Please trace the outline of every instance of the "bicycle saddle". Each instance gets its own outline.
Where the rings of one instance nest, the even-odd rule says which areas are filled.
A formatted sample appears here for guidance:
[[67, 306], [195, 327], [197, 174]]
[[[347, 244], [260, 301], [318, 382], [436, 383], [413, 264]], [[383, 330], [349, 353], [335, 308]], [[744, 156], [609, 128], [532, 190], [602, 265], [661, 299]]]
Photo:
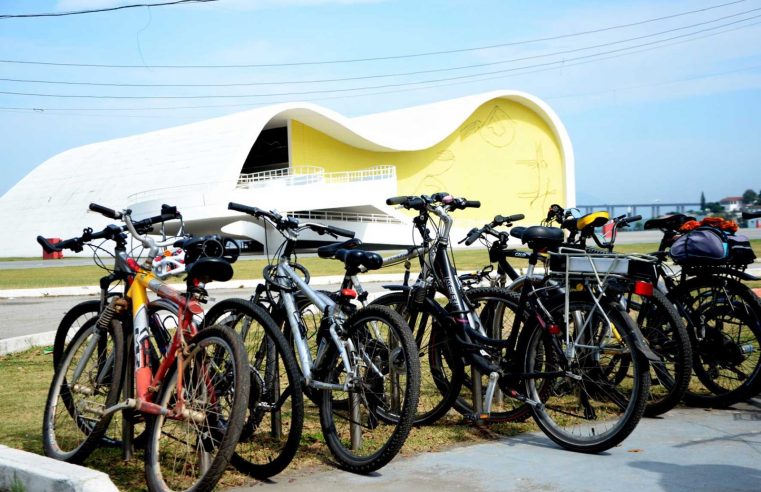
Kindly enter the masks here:
[[610, 219], [608, 212], [604, 211], [597, 211], [599, 212], [594, 212], [575, 219], [569, 219], [563, 222], [563, 226], [569, 230], [583, 230], [589, 227], [594, 228], [604, 226]]
[[197, 279], [204, 283], [211, 281], [227, 281], [231, 279], [233, 275], [233, 269], [229, 262], [221, 258], [215, 258], [205, 257], [197, 260], [187, 269], [188, 279]]
[[325, 259], [333, 258], [338, 250], [343, 249], [349, 250], [358, 248], [362, 245], [362, 241], [357, 238], [352, 238], [342, 242], [338, 242], [322, 246], [317, 248], [317, 253], [320, 258], [327, 258]]
[[375, 270], [380, 269], [383, 263], [383, 259], [379, 254], [358, 249], [338, 249], [335, 254], [334, 257], [344, 263], [347, 271], [359, 271], [360, 267], [363, 267], [368, 270]]
[[644, 230], [653, 229], [658, 229], [677, 230], [686, 222], [690, 220], [695, 220], [695, 218], [681, 213], [667, 215], [647, 220], [644, 225]]
[[553, 249], [561, 245], [564, 241], [564, 235], [562, 229], [558, 228], [538, 226], [532, 226], [525, 229], [521, 236], [521, 240], [523, 244], [527, 244], [532, 250]]
[[511, 236], [516, 238], [521, 239], [523, 234], [527, 228], [528, 227], [522, 226], [517, 226], [519, 227], [514, 227], [510, 229], [510, 234]]

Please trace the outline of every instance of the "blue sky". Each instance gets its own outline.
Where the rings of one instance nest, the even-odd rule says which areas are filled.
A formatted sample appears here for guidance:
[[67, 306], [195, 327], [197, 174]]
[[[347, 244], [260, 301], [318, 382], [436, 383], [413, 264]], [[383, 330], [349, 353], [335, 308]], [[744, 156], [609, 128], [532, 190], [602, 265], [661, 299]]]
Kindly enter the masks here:
[[[626, 1], [332, 0], [222, 0], [212, 3], [129, 9], [106, 13], [50, 18], [0, 19], [0, 79], [0, 92], [47, 94], [55, 97], [0, 94], [0, 194], [4, 193], [33, 168], [55, 154], [80, 145], [196, 121], [274, 102], [311, 101], [351, 117], [498, 89], [524, 90], [545, 99], [564, 121], [575, 147], [578, 202], [604, 203], [696, 201], [703, 190], [710, 201], [761, 187], [761, 0]], [[110, 0], [2, 0], [0, 14], [72, 11], [142, 2]], [[124, 84], [261, 84], [229, 87], [138, 87], [70, 85], [61, 82]], [[387, 57], [455, 50], [461, 52], [360, 62], [302, 65], [298, 63]], [[156, 65], [266, 65], [282, 66], [235, 68], [161, 68]], [[18, 62], [41, 62], [132, 66], [121, 68], [42, 65]], [[130, 96], [129, 100], [63, 96]], [[133, 99], [160, 96], [176, 97], [172, 99]], [[181, 99], [177, 96], [226, 96]]]

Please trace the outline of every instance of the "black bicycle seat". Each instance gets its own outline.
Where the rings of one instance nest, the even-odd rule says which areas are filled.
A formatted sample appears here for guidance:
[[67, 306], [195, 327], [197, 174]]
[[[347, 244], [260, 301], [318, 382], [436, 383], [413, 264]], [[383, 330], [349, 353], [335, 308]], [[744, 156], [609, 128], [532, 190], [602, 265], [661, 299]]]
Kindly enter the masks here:
[[528, 227], [522, 226], [519, 226], [511, 228], [509, 232], [511, 236], [516, 238], [521, 239], [523, 234], [527, 228]]
[[333, 258], [338, 250], [343, 249], [349, 250], [358, 248], [362, 245], [362, 241], [357, 238], [352, 238], [345, 241], [328, 244], [317, 248], [317, 253], [320, 258]]
[[187, 270], [188, 279], [197, 279], [204, 283], [211, 281], [229, 281], [233, 276], [233, 269], [229, 262], [221, 258], [217, 258], [203, 257], [194, 262]]
[[360, 267], [363, 267], [368, 270], [376, 270], [382, 267], [383, 263], [383, 259], [379, 254], [358, 249], [338, 249], [335, 254], [334, 257], [344, 263], [347, 271], [354, 272], [359, 271]]
[[665, 215], [647, 220], [644, 225], [644, 230], [655, 229], [678, 230], [686, 221], [695, 220], [695, 217], [690, 216], [680, 213]]
[[564, 235], [562, 229], [558, 228], [538, 226], [531, 226], [526, 229], [521, 236], [522, 243], [527, 245], [533, 250], [554, 249], [561, 245], [564, 241]]

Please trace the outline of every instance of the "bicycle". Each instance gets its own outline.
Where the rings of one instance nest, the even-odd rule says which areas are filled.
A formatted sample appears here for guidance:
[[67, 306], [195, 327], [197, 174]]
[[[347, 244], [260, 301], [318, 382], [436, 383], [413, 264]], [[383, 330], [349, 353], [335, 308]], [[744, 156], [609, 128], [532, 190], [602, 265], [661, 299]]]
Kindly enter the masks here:
[[[265, 285], [257, 289], [253, 300], [266, 306], [281, 323], [297, 358], [307, 393], [319, 392], [320, 425], [327, 445], [340, 467], [358, 473], [369, 473], [382, 467], [398, 453], [407, 437], [418, 398], [420, 372], [413, 343], [403, 320], [394, 312], [378, 306], [354, 309], [348, 301], [354, 292], [342, 292], [341, 298], [335, 299], [310, 287], [307, 282], [308, 272], [295, 261], [295, 250], [299, 235], [304, 230], [335, 236], [353, 237], [354, 233], [335, 227], [312, 223], [300, 223], [295, 218], [231, 202], [229, 208], [255, 217], [274, 227], [285, 239], [264, 272]], [[308, 299], [321, 313], [318, 347], [314, 356], [310, 350], [306, 332], [297, 303], [300, 296]], [[336, 253], [342, 257], [347, 269], [357, 268], [361, 265], [372, 268], [371, 258], [360, 251]]]
[[[619, 300], [637, 323], [650, 349], [660, 357], [660, 362], [651, 361], [651, 384], [649, 397], [645, 412], [646, 416], [657, 416], [673, 408], [685, 396], [691, 375], [691, 349], [687, 330], [671, 302], [658, 289], [643, 295], [630, 291], [620, 296]], [[639, 216], [621, 216], [609, 221], [607, 212], [596, 212], [580, 217], [573, 217], [558, 205], [552, 205], [544, 223], [549, 224], [556, 222], [570, 233], [563, 246], [593, 255], [604, 256], [612, 252], [619, 229], [639, 220]], [[490, 260], [498, 263], [497, 283], [505, 284], [507, 278], [511, 279], [508, 289], [519, 292], [528, 276], [520, 277], [509, 264], [507, 258], [526, 255], [509, 247], [508, 242], [509, 235], [520, 238], [525, 228], [513, 228], [510, 233], [493, 229], [501, 222], [496, 220], [478, 229], [471, 230], [466, 239], [466, 244], [472, 244], [477, 238], [488, 245]], [[610, 224], [610, 239], [604, 243], [595, 233], [595, 228]], [[596, 243], [597, 248], [586, 246], [590, 238]], [[488, 244], [487, 235], [497, 239], [493, 244]], [[650, 261], [658, 261], [653, 256]], [[650, 279], [656, 281], [655, 274]]]
[[[91, 203], [90, 209], [115, 220], [123, 220], [125, 227], [110, 225], [98, 233], [86, 228], [83, 235], [51, 245], [42, 236], [37, 239], [48, 250], [75, 249], [94, 239], [114, 240], [116, 261], [133, 270], [134, 276], [126, 297], [114, 297], [92, 327], [84, 326], [71, 340], [55, 373], [47, 398], [43, 421], [43, 447], [47, 456], [70, 462], [82, 462], [101, 441], [113, 415], [120, 411], [133, 411], [147, 416], [146, 480], [149, 490], [211, 490], [224, 472], [242, 429], [249, 395], [248, 359], [238, 336], [218, 326], [197, 330], [193, 317], [204, 313], [198, 301], [206, 282], [232, 278], [232, 266], [222, 258], [188, 258], [187, 295], [178, 293], [156, 278], [148, 267], [140, 265], [127, 255], [125, 230], [150, 250], [152, 258], [157, 252], [155, 241], [136, 231], [174, 217], [162, 215], [133, 223], [129, 209], [119, 212]], [[151, 338], [147, 313], [147, 289], [178, 306], [179, 326], [157, 368], [151, 366], [153, 352], [159, 348]], [[123, 386], [129, 397], [117, 404]], [[125, 343], [125, 332], [132, 345]]]
[[[731, 257], [722, 262], [685, 264], [676, 272], [666, 264], [669, 248], [682, 235], [681, 226], [695, 218], [682, 214], [675, 214], [645, 221], [644, 229], [660, 229], [663, 233], [657, 252], [653, 253], [659, 260], [657, 267], [659, 287], [676, 307], [687, 327], [693, 351], [693, 379], [684, 398], [685, 403], [695, 406], [724, 407], [751, 398], [761, 391], [761, 300], [742, 282], [760, 280], [746, 271], [748, 260], [736, 261]], [[757, 217], [761, 215], [745, 213], [744, 218]]]
[[[504, 318], [494, 315], [487, 303], [477, 316], [475, 307], [469, 304], [447, 252], [452, 221], [450, 211], [480, 206], [479, 202], [457, 199], [444, 192], [429, 196], [402, 196], [388, 199], [386, 203], [417, 211], [420, 219], [414, 223], [424, 238], [429, 217], [434, 215], [439, 221], [433, 247], [426, 257], [435, 285], [420, 285], [426, 303], [444, 322], [441, 330], [448, 344], [433, 344], [433, 360], [461, 361], [489, 377], [480, 413], [481, 388], [474, 389], [475, 420], [487, 422], [498, 386], [504, 397], [529, 406], [535, 420], [548, 437], [564, 448], [584, 452], [600, 452], [618, 444], [632, 431], [642, 414], [649, 385], [646, 357], [652, 357], [632, 321], [622, 313], [619, 305], [605, 297], [614, 278], [595, 279], [575, 275], [587, 288], [585, 292], [575, 292], [569, 299], [564, 295], [547, 296], [547, 290], [526, 283], [519, 299], [503, 290], [493, 289], [500, 298], [499, 305], [512, 311], [511, 326], [500, 326]], [[532, 250], [529, 260], [529, 273], [533, 274], [540, 250], [563, 243], [562, 232], [546, 228], [530, 228], [525, 238]], [[621, 353], [631, 353], [632, 361], [621, 380], [611, 381], [605, 377], [606, 364], [602, 360]], [[438, 290], [446, 294], [447, 308], [435, 302], [430, 294]], [[447, 385], [443, 390], [460, 393], [453, 385]], [[489, 335], [507, 333], [507, 340]], [[476, 387], [481, 380], [480, 376], [472, 379]], [[415, 288], [409, 290], [410, 299], [415, 295]]]

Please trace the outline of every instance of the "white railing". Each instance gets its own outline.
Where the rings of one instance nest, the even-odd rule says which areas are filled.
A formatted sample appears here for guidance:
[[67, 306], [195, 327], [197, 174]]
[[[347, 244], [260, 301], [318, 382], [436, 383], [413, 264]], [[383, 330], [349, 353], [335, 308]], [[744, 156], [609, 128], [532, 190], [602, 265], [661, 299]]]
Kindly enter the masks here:
[[402, 224], [403, 222], [391, 216], [380, 214], [367, 214], [351, 212], [329, 211], [299, 211], [286, 214], [300, 219], [323, 221], [341, 221], [367, 223], [375, 223]]
[[333, 184], [379, 180], [396, 180], [395, 166], [387, 165], [380, 165], [366, 169], [354, 171], [332, 172], [325, 172], [323, 168], [312, 166], [306, 166], [240, 175], [237, 184], [237, 188], [262, 187], [275, 182], [289, 186], [295, 186], [319, 183]]

